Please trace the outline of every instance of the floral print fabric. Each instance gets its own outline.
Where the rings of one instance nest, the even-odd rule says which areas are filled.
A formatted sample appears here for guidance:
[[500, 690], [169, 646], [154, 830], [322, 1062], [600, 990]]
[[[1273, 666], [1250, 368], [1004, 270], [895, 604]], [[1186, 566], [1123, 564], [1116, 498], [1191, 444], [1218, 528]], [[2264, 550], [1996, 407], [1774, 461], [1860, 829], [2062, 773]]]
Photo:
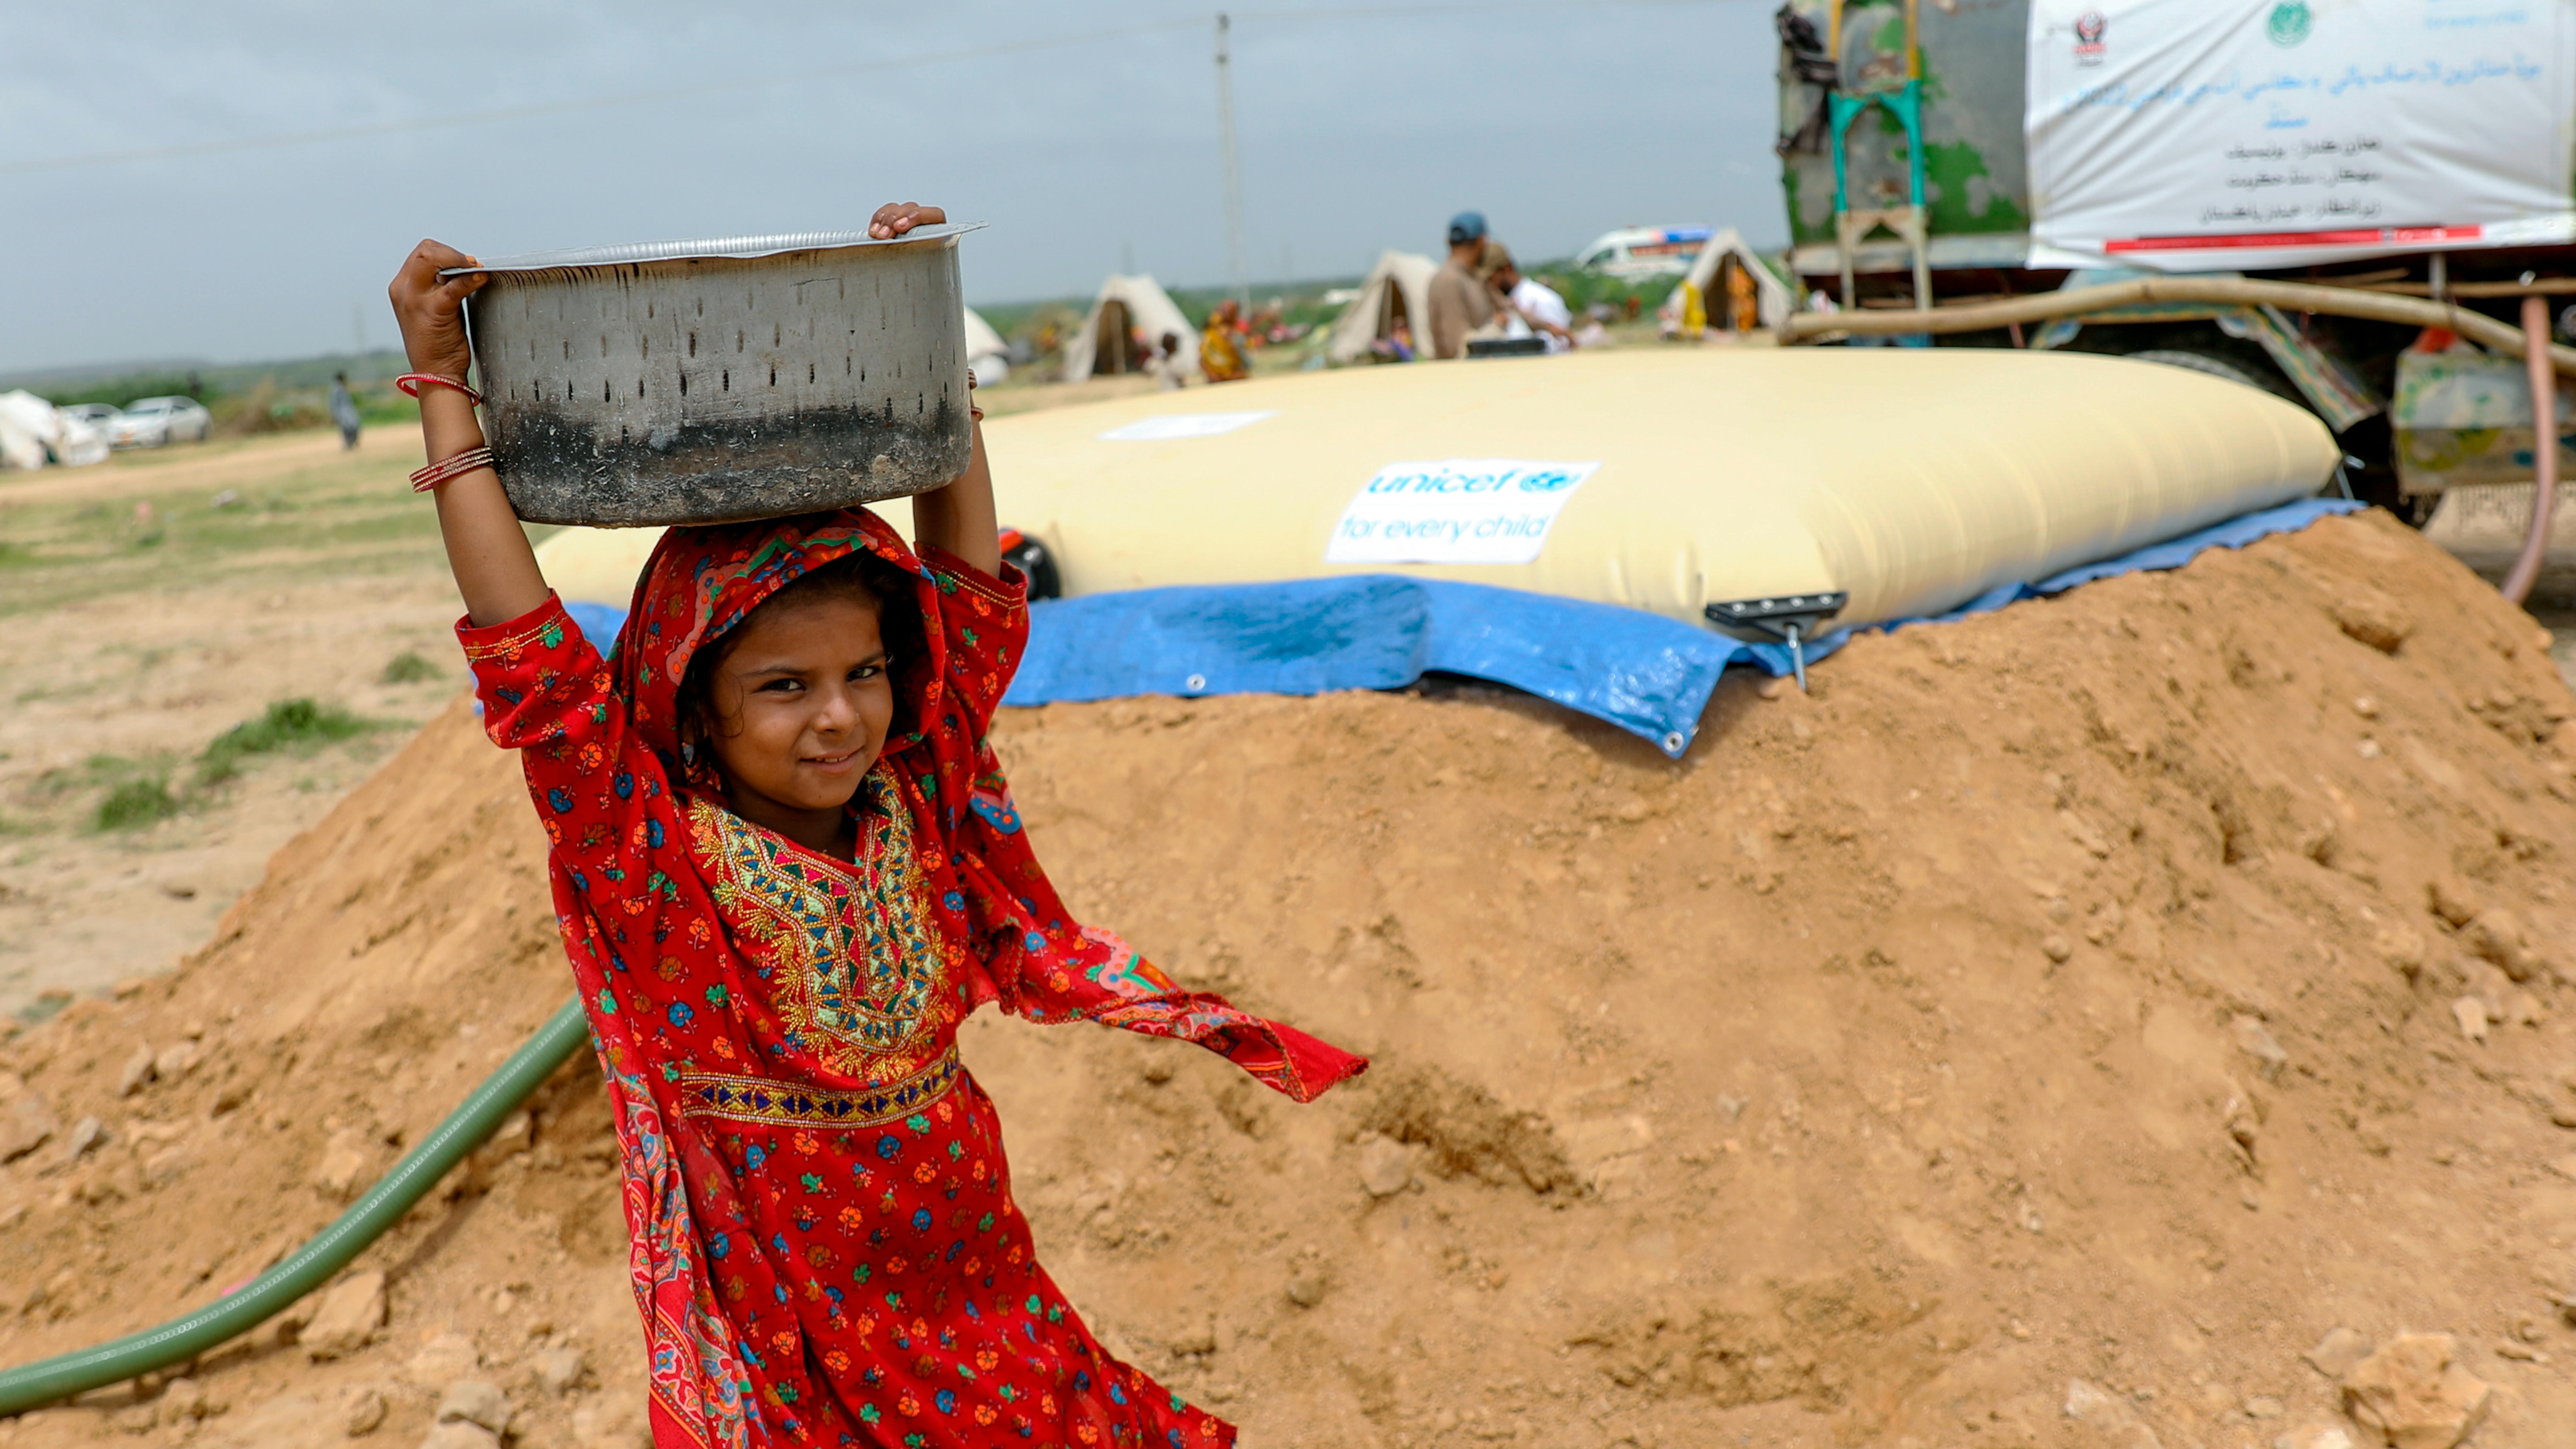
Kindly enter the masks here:
[[[917, 560], [874, 515], [858, 512], [668, 533], [647, 569], [612, 660], [602, 660], [554, 601], [507, 625], [459, 628], [496, 743], [519, 750], [545, 831], [560, 927], [591, 1019], [623, 1151], [631, 1276], [647, 1335], [652, 1428], [658, 1445], [1223, 1445], [1234, 1432], [1104, 1354], [1047, 1278], [1014, 1205], [992, 1103], [955, 1059], [956, 1024], [987, 1000], [1035, 1021], [1090, 1020], [1200, 1042], [1301, 1101], [1366, 1065], [1303, 1034], [1178, 987], [1120, 940], [1069, 919], [1029, 847], [984, 734], [1027, 632], [1024, 590], [934, 551]], [[689, 658], [802, 573], [864, 548], [916, 578], [922, 647], [897, 663], [895, 732], [854, 802], [862, 848], [850, 863], [808, 852], [677, 783], [676, 692]]]

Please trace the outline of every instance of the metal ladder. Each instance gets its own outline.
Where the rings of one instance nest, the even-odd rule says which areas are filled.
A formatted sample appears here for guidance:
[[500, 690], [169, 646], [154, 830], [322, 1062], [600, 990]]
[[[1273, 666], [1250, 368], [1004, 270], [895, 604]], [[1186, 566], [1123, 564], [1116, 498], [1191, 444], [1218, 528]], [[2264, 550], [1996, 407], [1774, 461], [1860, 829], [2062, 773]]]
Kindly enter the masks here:
[[[1904, 0], [1903, 13], [1906, 30], [1907, 77], [1899, 87], [1847, 93], [1838, 87], [1827, 96], [1835, 180], [1834, 213], [1841, 277], [1841, 303], [1848, 310], [1857, 306], [1853, 256], [1857, 243], [1882, 225], [1910, 246], [1917, 308], [1928, 309], [1934, 304], [1928, 259], [1928, 221], [1925, 197], [1925, 154], [1922, 126], [1922, 63], [1918, 24], [1918, 0]], [[1874, 106], [1894, 117], [1906, 136], [1909, 167], [1909, 205], [1901, 208], [1850, 208], [1848, 196], [1847, 131], [1854, 121]], [[1841, 34], [1845, 0], [1831, 0], [1828, 15], [1828, 52], [1839, 68], [1842, 57]]]

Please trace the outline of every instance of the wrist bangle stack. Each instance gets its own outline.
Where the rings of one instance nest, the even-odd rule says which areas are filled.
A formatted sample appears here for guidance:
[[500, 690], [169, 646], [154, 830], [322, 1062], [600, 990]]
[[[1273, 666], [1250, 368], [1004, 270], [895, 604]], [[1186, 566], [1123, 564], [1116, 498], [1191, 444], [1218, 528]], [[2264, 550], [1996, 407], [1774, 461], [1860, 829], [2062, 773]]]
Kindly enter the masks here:
[[479, 469], [493, 467], [493, 455], [489, 446], [478, 446], [413, 472], [410, 477], [416, 493], [434, 491], [455, 478]]
[[406, 373], [395, 380], [396, 387], [406, 395], [418, 399], [422, 385], [441, 386], [461, 393], [473, 404], [479, 406], [484, 400], [482, 394], [461, 379], [426, 373]]

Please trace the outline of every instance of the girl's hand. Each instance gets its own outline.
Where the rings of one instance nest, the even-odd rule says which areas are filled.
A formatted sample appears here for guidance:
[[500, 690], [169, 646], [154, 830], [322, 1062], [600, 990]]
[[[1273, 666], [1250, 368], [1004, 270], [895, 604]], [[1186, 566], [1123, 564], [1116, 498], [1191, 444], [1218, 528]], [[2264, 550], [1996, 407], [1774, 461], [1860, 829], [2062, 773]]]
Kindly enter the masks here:
[[437, 275], [443, 269], [474, 265], [476, 259], [434, 240], [423, 240], [408, 257], [387, 289], [412, 371], [464, 380], [471, 362], [471, 352], [462, 319], [462, 301], [489, 281], [488, 273], [470, 273], [443, 280]]
[[917, 226], [940, 225], [946, 222], [945, 209], [907, 202], [885, 204], [874, 213], [867, 232], [875, 239], [890, 239], [902, 236]]

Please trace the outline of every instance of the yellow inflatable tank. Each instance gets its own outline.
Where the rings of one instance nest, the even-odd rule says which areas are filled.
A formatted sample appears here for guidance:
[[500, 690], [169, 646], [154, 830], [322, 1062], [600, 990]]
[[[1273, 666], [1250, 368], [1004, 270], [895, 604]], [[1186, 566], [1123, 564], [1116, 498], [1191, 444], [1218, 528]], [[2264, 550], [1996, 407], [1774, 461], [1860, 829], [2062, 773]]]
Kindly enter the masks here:
[[[1851, 596], [1837, 624], [1861, 624], [1942, 611], [2004, 583], [2029, 581], [2321, 490], [2339, 458], [2330, 434], [2312, 414], [2262, 391], [2169, 366], [2088, 355], [1964, 349], [1730, 349], [1660, 346], [1545, 357], [1347, 368], [996, 418], [986, 425], [1002, 521], [1047, 544], [1068, 593], [1388, 572], [1470, 581], [1633, 607], [1699, 623], [1709, 602], [1842, 589]], [[571, 530], [543, 550], [549, 575], [568, 598], [623, 604], [654, 535]], [[885, 507], [906, 528], [908, 507]]]

